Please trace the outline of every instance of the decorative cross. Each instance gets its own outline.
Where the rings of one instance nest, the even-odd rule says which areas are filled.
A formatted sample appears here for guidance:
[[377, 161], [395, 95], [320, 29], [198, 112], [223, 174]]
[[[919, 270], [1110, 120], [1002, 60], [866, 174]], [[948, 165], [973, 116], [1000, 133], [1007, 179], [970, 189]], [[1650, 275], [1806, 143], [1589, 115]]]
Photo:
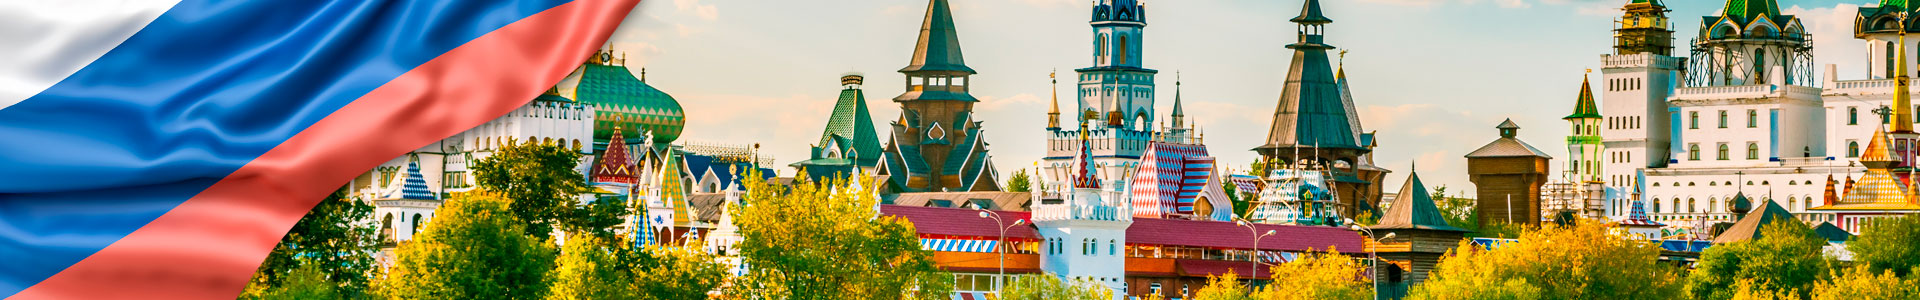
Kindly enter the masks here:
[[1880, 116], [1883, 124], [1889, 122], [1890, 116], [1893, 112], [1890, 108], [1885, 106], [1882, 106], [1878, 108], [1871, 111]]

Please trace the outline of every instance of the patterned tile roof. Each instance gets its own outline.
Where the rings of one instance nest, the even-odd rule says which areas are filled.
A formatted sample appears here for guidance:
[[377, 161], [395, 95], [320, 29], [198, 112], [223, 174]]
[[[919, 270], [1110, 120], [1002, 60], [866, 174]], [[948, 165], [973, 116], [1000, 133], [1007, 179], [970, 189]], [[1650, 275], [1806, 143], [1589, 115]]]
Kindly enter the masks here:
[[617, 126], [652, 135], [654, 142], [664, 144], [677, 140], [683, 129], [686, 121], [681, 105], [671, 96], [645, 83], [643, 79], [636, 78], [627, 67], [600, 63], [583, 64], [578, 73], [578, 83], [574, 90], [574, 99], [582, 103], [596, 105], [594, 140], [605, 140], [612, 135], [611, 130]]
[[[1127, 231], [1127, 244], [1188, 246], [1221, 249], [1251, 249], [1254, 241], [1254, 231], [1231, 222], [1136, 218]], [[1363, 238], [1356, 232], [1340, 227], [1252, 224], [1258, 232], [1273, 230], [1277, 233], [1261, 239], [1259, 245], [1261, 250], [1299, 251], [1324, 251], [1333, 246], [1341, 251], [1354, 252], [1361, 251]]]
[[1861, 178], [1845, 191], [1837, 203], [1811, 208], [1813, 210], [1920, 210], [1920, 204], [1915, 204], [1913, 195], [1909, 195], [1909, 190], [1890, 172], [1895, 159], [1888, 147], [1889, 143], [1883, 130], [1876, 130], [1859, 161], [1868, 168]]
[[393, 199], [426, 200], [434, 200], [438, 199], [437, 194], [431, 190], [424, 179], [418, 161], [410, 161], [407, 166], [406, 172], [403, 176], [397, 177], [401, 188], [397, 190], [392, 194], [387, 195], [386, 198]]
[[620, 128], [616, 127], [613, 131], [608, 147], [598, 157], [599, 163], [594, 166], [591, 172], [593, 183], [614, 183], [633, 184], [638, 183], [638, 167], [628, 152], [628, 147]]
[[1618, 222], [1618, 224], [1627, 226], [1665, 227], [1665, 224], [1651, 220], [1647, 215], [1644, 201], [1636, 200], [1631, 205], [1629, 216], [1625, 219]]
[[1589, 79], [1583, 77], [1583, 81], [1581, 85], [1581, 89], [1576, 101], [1573, 113], [1563, 118], [1564, 119], [1595, 118], [1602, 118], [1597, 107], [1593, 96]]
[[[1208, 155], [1205, 145], [1150, 142], [1141, 157], [1140, 163], [1127, 185], [1132, 197], [1134, 216], [1146, 218], [1159, 218], [1179, 216], [1208, 219], [1224, 219], [1231, 216], [1230, 212], [1219, 209], [1231, 207], [1222, 185], [1215, 173], [1215, 158]], [[1212, 211], [1211, 215], [1194, 216], [1201, 198], [1205, 198]]]
[[818, 144], [823, 147], [830, 144], [830, 140], [836, 137], [845, 140], [837, 144], [844, 156], [854, 158], [862, 166], [874, 166], [882, 152], [875, 125], [867, 107], [862, 89], [851, 87], [842, 90]]

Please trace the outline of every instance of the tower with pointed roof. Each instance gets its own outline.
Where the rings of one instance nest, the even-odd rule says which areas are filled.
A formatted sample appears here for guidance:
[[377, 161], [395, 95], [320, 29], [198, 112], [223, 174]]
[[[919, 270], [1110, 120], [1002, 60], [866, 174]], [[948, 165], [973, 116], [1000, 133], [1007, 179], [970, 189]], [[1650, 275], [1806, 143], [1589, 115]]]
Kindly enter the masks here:
[[1553, 157], [1517, 138], [1518, 125], [1508, 119], [1496, 127], [1500, 134], [1499, 138], [1466, 155], [1469, 180], [1476, 185], [1478, 224], [1483, 227], [1493, 223], [1513, 223], [1538, 226], [1541, 218], [1541, 187], [1548, 179], [1549, 160]]
[[599, 162], [593, 167], [591, 174], [591, 183], [614, 183], [631, 185], [639, 183], [638, 167], [628, 152], [628, 148], [620, 128], [616, 127], [610, 137], [609, 144], [598, 158]]
[[[1095, 166], [1090, 135], [1083, 133], [1076, 142], [1080, 145], [1080, 153], [1075, 155], [1069, 183], [1047, 185], [1045, 190], [1035, 193], [1031, 217], [1039, 235], [1046, 238], [1046, 249], [1040, 257], [1041, 269], [1049, 274], [1069, 279], [1085, 279], [1116, 290], [1116, 294], [1124, 294], [1126, 271], [1127, 228], [1134, 222], [1132, 208], [1113, 183], [1109, 183]], [[1081, 120], [1080, 128], [1089, 128], [1089, 120]]]
[[1911, 186], [1896, 178], [1893, 169], [1899, 161], [1890, 147], [1892, 143], [1886, 131], [1876, 131], [1858, 162], [1868, 167], [1864, 176], [1843, 192], [1836, 203], [1810, 208], [1810, 210], [1834, 214], [1837, 226], [1851, 232], [1859, 232], [1861, 225], [1877, 218], [1892, 217], [1909, 214], [1920, 213], [1920, 195], [1913, 195], [1913, 189], [1920, 186]]
[[878, 164], [882, 153], [874, 122], [867, 108], [862, 87], [864, 77], [858, 74], [846, 74], [841, 77], [841, 90], [826, 126], [818, 142], [811, 147], [809, 160], [795, 163], [790, 166], [807, 174], [816, 180], [870, 173]]
[[1362, 135], [1355, 124], [1357, 119], [1334, 76], [1334, 70], [1326, 52], [1334, 47], [1325, 43], [1325, 26], [1333, 21], [1324, 15], [1318, 0], [1306, 0], [1299, 16], [1290, 20], [1297, 25], [1297, 42], [1286, 47], [1293, 50], [1291, 65], [1282, 88], [1268, 136], [1262, 145], [1254, 149], [1273, 170], [1293, 165], [1305, 170], [1325, 172], [1336, 180], [1335, 193], [1339, 199], [1341, 215], [1356, 215], [1376, 202], [1377, 196], [1363, 197], [1363, 191], [1373, 190], [1378, 183], [1360, 178], [1360, 161], [1371, 149], [1362, 144]]
[[[1067, 112], [1069, 120], [1062, 120], [1057, 93], [1048, 114], [1048, 141], [1040, 172], [1043, 182], [1054, 184], [1066, 182], [1074, 170], [1073, 160], [1082, 150], [1076, 140], [1084, 133], [1092, 141], [1093, 167], [1109, 179], [1125, 179], [1133, 177], [1149, 142], [1194, 144], [1191, 120], [1186, 118], [1177, 87], [1171, 119], [1156, 114], [1157, 70], [1146, 68], [1143, 60], [1147, 6], [1136, 0], [1096, 0], [1091, 3], [1090, 18], [1091, 66], [1074, 70], [1072, 81], [1075, 91], [1076, 106]], [[1086, 129], [1062, 128], [1058, 123], [1086, 121], [1090, 125]], [[1114, 187], [1125, 191], [1125, 184]]]
[[978, 100], [969, 94], [971, 76], [978, 73], [965, 64], [958, 36], [947, 0], [930, 0], [909, 65], [898, 71], [906, 76], [906, 91], [892, 100], [901, 105], [901, 116], [890, 124], [892, 131], [877, 173], [888, 178], [886, 190], [893, 192], [999, 191], [1001, 187], [991, 161], [981, 122], [973, 117], [973, 106]]
[[1589, 79], [1584, 76], [1571, 113], [1563, 118], [1570, 126], [1570, 133], [1566, 138], [1568, 159], [1564, 165], [1556, 188], [1565, 188], [1570, 190], [1555, 192], [1550, 206], [1555, 210], [1571, 212], [1583, 217], [1598, 218], [1605, 215], [1604, 195], [1605, 151], [1601, 129], [1605, 125], [1593, 95]]
[[1383, 239], [1378, 243], [1369, 245], [1379, 258], [1388, 263], [1376, 264], [1372, 273], [1376, 282], [1385, 287], [1378, 299], [1397, 299], [1405, 296], [1406, 287], [1422, 283], [1445, 254], [1455, 248], [1468, 230], [1449, 225], [1415, 170], [1410, 172], [1405, 182], [1385, 213], [1381, 215], [1377, 225], [1368, 227], [1373, 235], [1370, 239]]

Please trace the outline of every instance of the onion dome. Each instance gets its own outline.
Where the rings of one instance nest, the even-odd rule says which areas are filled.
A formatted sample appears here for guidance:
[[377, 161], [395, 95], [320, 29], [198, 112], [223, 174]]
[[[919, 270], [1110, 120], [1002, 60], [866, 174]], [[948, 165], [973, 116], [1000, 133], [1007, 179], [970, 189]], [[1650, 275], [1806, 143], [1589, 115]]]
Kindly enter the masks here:
[[645, 83], [645, 70], [641, 68], [639, 78], [624, 64], [624, 60], [614, 58], [611, 50], [602, 50], [597, 53], [571, 75], [561, 82], [561, 96], [571, 95], [576, 102], [595, 106], [594, 140], [599, 141], [609, 140], [615, 127], [625, 128], [634, 132], [633, 136], [651, 135], [655, 143], [667, 144], [675, 141], [683, 131], [686, 120], [682, 106], [672, 96]]
[[1753, 209], [1753, 202], [1743, 193], [1737, 193], [1728, 204], [1728, 211], [1737, 215], [1744, 215]]

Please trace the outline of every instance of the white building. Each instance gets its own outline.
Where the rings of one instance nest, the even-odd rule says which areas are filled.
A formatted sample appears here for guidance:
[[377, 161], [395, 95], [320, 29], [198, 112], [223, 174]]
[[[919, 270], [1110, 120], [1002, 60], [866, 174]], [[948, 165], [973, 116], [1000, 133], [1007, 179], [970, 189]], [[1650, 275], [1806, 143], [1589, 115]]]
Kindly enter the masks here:
[[1078, 280], [1100, 284], [1116, 290], [1116, 294], [1125, 294], [1126, 262], [1127, 229], [1133, 222], [1132, 204], [1126, 202], [1121, 187], [1125, 182], [1121, 180], [1104, 180], [1095, 168], [1092, 151], [1086, 146], [1091, 140], [1083, 133], [1080, 138], [1081, 152], [1075, 159], [1076, 169], [1069, 180], [1049, 182], [1049, 190], [1037, 192], [1031, 215], [1040, 236], [1045, 237], [1040, 263], [1044, 271], [1069, 281]]

